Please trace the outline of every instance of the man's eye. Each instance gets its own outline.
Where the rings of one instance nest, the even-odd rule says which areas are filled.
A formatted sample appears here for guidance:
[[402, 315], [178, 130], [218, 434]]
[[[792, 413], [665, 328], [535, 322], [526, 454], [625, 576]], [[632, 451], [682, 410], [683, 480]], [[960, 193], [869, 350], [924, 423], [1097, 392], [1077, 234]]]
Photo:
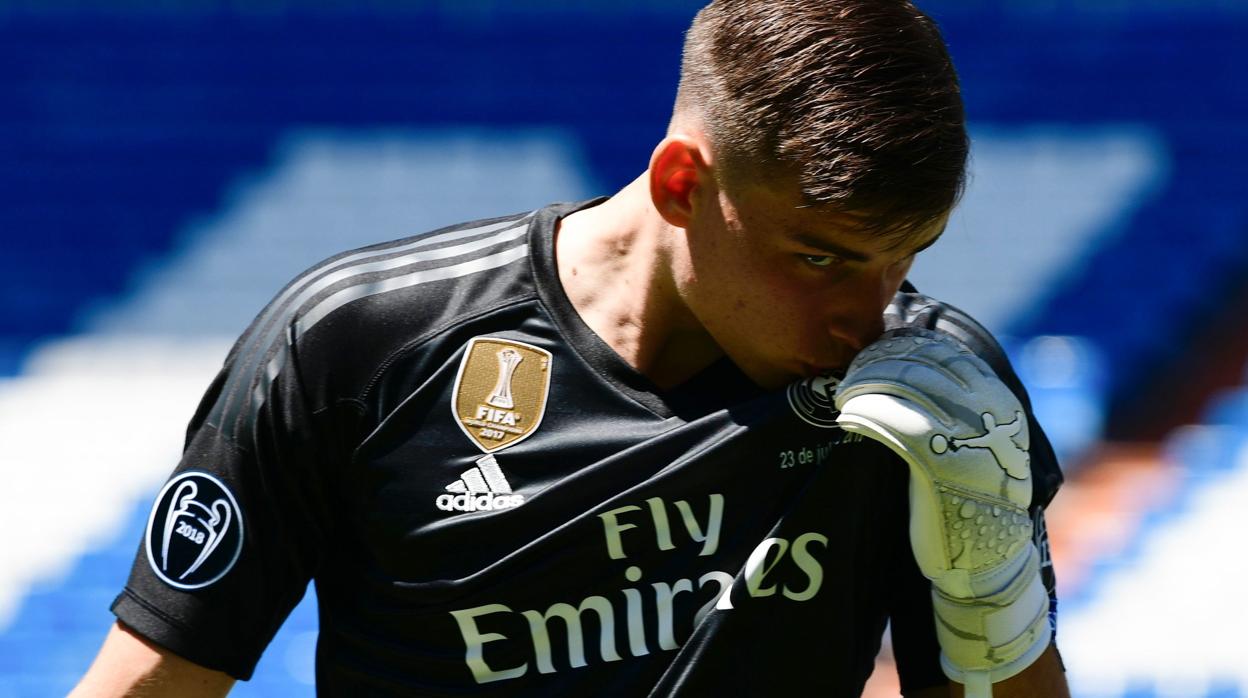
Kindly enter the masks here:
[[830, 255], [802, 255], [803, 259], [810, 265], [818, 267], [829, 267], [834, 265], [839, 261], [838, 257]]

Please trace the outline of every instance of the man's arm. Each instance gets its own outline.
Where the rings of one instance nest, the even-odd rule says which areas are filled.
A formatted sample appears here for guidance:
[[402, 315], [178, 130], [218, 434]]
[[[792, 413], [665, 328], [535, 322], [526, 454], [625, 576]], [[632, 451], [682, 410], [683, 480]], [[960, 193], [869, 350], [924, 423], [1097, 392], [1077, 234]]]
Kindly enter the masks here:
[[217, 698], [227, 695], [235, 680], [227, 674], [200, 666], [144, 639], [120, 623], [114, 623], [97, 657], [82, 680], [70, 695], [71, 698], [93, 698], [118, 697], [139, 698], [163, 696], [174, 696], [190, 698]]

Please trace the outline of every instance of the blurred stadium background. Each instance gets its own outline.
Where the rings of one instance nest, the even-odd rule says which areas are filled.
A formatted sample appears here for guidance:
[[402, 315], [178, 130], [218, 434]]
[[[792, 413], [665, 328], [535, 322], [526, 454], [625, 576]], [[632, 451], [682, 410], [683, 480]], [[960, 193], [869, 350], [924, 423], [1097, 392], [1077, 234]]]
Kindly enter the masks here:
[[[698, 1], [457, 0], [115, 0], [0, 0], [0, 575], [0, 698], [63, 695], [87, 667], [112, 619], [107, 607], [126, 578], [155, 491], [177, 459], [185, 422], [234, 337], [289, 276], [332, 252], [445, 224], [610, 193], [641, 171], [665, 124], [675, 85], [680, 36]], [[1248, 698], [1245, 514], [1248, 510], [1248, 332], [1240, 315], [1248, 288], [1248, 3], [1238, 0], [919, 0], [943, 25], [962, 75], [974, 136], [974, 179], [944, 241], [921, 258], [912, 278], [920, 288], [973, 312], [1004, 338], [1064, 459], [1069, 481], [1048, 515], [1062, 603], [1058, 636], [1079, 698]], [[310, 696], [316, 618], [306, 598], [267, 653], [254, 680], [235, 689], [239, 696]], [[897, 696], [886, 649], [869, 696]]]

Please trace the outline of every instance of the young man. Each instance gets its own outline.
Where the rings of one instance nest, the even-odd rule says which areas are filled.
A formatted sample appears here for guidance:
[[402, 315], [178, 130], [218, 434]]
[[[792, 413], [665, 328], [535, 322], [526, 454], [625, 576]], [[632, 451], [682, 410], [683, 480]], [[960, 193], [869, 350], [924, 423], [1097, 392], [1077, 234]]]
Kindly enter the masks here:
[[118, 619], [79, 695], [220, 695], [244, 678], [311, 579], [320, 603], [317, 685], [325, 694], [458, 695], [859, 695], [889, 620], [906, 696], [971, 694], [1059, 696], [1067, 693], [1050, 639], [1052, 573], [1042, 562], [1042, 510], [1061, 480], [1053, 456], [1000, 349], [973, 320], [902, 285], [915, 254], [937, 239], [963, 185], [967, 144], [956, 78], [937, 30], [926, 17], [902, 0], [719, 0], [702, 11], [688, 34], [675, 115], [645, 174], [611, 198], [463, 225], [340, 255], [303, 274], [277, 296], [236, 345], [193, 420], [183, 461], [159, 495], [128, 585], [113, 606]]

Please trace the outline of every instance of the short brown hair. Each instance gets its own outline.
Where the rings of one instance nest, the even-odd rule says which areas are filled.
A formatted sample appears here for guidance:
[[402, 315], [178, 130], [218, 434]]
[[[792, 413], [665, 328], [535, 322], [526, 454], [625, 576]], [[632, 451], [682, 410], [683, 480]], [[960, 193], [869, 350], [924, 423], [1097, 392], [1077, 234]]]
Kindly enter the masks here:
[[931, 19], [906, 0], [715, 0], [696, 15], [685, 42], [676, 114], [694, 113], [706, 129], [726, 182], [795, 173], [805, 203], [859, 216], [865, 230], [904, 239], [907, 233], [935, 221], [952, 209], [963, 191], [969, 145], [958, 78], [938, 28]]

